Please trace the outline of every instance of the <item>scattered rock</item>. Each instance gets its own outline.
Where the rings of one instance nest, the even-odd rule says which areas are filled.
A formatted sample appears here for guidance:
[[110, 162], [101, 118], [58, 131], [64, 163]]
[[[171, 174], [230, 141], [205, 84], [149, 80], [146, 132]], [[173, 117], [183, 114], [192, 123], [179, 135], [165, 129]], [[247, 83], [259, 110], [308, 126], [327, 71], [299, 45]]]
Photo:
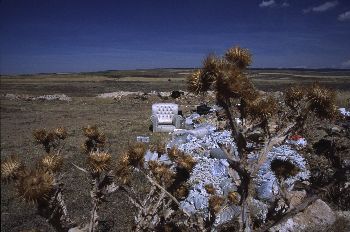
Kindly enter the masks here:
[[139, 91], [137, 92], [122, 91], [118, 91], [116, 92], [106, 93], [100, 94], [96, 97], [101, 98], [112, 98], [118, 100], [119, 100], [123, 97], [130, 95], [142, 95], [143, 93]]
[[67, 101], [67, 102], [72, 100], [71, 98], [64, 94], [43, 95], [38, 97], [27, 95], [7, 94], [6, 95], [5, 93], [4, 97], [11, 100], [23, 100], [27, 101], [42, 100], [51, 101], [55, 100], [62, 101]]
[[45, 95], [37, 97], [34, 97], [33, 100], [45, 100], [50, 101], [54, 100], [63, 101], [71, 101], [71, 97], [66, 96], [68, 95], [62, 94], [56, 94], [52, 95]]
[[290, 207], [291, 208], [293, 209], [294, 208], [301, 203], [306, 196], [306, 191], [304, 190], [300, 190], [302, 191], [293, 191], [287, 192], [287, 197], [289, 201]]
[[336, 219], [335, 214], [327, 204], [323, 200], [317, 199], [313, 204], [308, 207], [302, 212], [299, 213], [285, 221], [269, 229], [270, 232], [287, 232], [296, 231], [300, 232], [305, 231], [321, 231], [332, 225]]
[[227, 159], [227, 158], [224, 152], [221, 148], [212, 148], [210, 151], [210, 156], [211, 158], [222, 159]]
[[163, 99], [167, 99], [171, 96], [171, 92], [158, 92], [158, 96]]

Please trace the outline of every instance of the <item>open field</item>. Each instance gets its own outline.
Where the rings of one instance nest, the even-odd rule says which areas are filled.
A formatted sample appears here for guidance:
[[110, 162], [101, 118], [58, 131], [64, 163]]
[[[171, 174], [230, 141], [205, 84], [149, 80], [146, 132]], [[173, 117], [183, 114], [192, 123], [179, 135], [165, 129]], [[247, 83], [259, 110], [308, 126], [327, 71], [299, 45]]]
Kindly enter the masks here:
[[[64, 182], [65, 198], [70, 212], [78, 223], [86, 222], [89, 218], [90, 200], [88, 179], [85, 174], [73, 167], [72, 163], [85, 167], [85, 157], [81, 152], [80, 145], [84, 139], [81, 128], [89, 124], [96, 124], [107, 135], [109, 150], [114, 158], [140, 135], [150, 135], [152, 140], [160, 140], [168, 135], [154, 135], [149, 129], [150, 123], [151, 105], [159, 98], [149, 98], [145, 100], [130, 98], [125, 98], [129, 101], [96, 98], [97, 94], [119, 91], [140, 91], [144, 92], [182, 90], [186, 89], [186, 76], [194, 70], [188, 69], [157, 69], [151, 70], [116, 71], [74, 74], [52, 74], [9, 76], [1, 76], [1, 159], [12, 154], [17, 154], [27, 163], [31, 163], [43, 153], [42, 149], [33, 143], [32, 130], [44, 127], [48, 129], [62, 126], [68, 129], [69, 136], [62, 152], [65, 158], [63, 170], [65, 174]], [[292, 84], [306, 85], [316, 81], [338, 91], [338, 105], [349, 107], [350, 89], [350, 71], [280, 70], [250, 70], [249, 74], [259, 90], [268, 91], [280, 91]], [[45, 231], [53, 231], [40, 217], [35, 214], [35, 209], [31, 205], [18, 201], [13, 193], [13, 189], [1, 182], [1, 231], [18, 231], [35, 228]], [[108, 204], [101, 212], [101, 218], [106, 219], [106, 225], [112, 231], [131, 231], [134, 210], [127, 201], [126, 197], [118, 193], [110, 197]], [[37, 96], [51, 94], [65, 94], [73, 99], [69, 102], [57, 101], [35, 101], [17, 100], [6, 98], [4, 94], [11, 94]], [[201, 102], [195, 101], [191, 104], [197, 104]], [[170, 99], [164, 101], [174, 101]]]

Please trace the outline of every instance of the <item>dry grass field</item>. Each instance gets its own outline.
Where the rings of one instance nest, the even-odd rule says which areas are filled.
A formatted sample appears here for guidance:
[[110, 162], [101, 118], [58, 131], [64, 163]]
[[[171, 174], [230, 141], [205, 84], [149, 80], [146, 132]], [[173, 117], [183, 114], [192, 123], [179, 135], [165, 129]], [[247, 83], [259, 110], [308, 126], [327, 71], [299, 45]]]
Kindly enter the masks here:
[[[97, 94], [119, 91], [141, 91], [145, 92], [160, 91], [185, 90], [186, 84], [185, 77], [193, 71], [189, 69], [157, 69], [155, 70], [111, 71], [91, 73], [71, 74], [52, 74], [9, 76], [1, 76], [1, 159], [12, 154], [17, 154], [27, 163], [32, 163], [43, 153], [42, 148], [34, 144], [32, 135], [33, 129], [44, 128], [50, 129], [59, 126], [67, 128], [69, 137], [65, 140], [65, 145], [62, 152], [65, 158], [63, 169], [64, 175], [64, 192], [69, 211], [73, 214], [73, 219], [79, 223], [83, 223], [88, 220], [90, 206], [89, 181], [85, 174], [75, 168], [72, 163], [85, 167], [85, 158], [81, 151], [80, 145], [83, 141], [82, 127], [96, 124], [106, 135], [110, 152], [115, 157], [140, 135], [151, 136], [152, 141], [164, 139], [169, 135], [154, 135], [149, 129], [150, 123], [151, 105], [160, 99], [150, 97], [145, 100], [134, 98], [127, 98], [119, 100], [97, 98]], [[249, 74], [258, 89], [266, 91], [280, 91], [294, 83], [306, 85], [316, 81], [338, 91], [337, 101], [340, 106], [349, 107], [350, 89], [350, 71], [335, 71], [323, 70], [319, 71], [285, 70], [251, 70]], [[35, 208], [31, 205], [24, 202], [18, 201], [11, 186], [8, 186], [1, 182], [1, 231], [19, 231], [36, 228], [41, 231], [53, 231], [44, 220], [35, 214]], [[108, 201], [107, 207], [102, 210], [101, 217], [105, 222], [106, 231], [131, 231], [134, 210], [122, 194], [116, 193]], [[73, 99], [69, 102], [13, 99], [7, 98], [6, 94], [38, 96], [52, 94], [65, 94]]]

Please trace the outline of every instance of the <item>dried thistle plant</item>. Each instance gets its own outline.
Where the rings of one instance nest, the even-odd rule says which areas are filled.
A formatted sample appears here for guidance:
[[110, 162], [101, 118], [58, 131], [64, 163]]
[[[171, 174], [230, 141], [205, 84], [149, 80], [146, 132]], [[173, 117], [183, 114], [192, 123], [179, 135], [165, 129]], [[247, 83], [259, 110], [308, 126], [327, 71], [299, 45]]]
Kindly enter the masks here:
[[226, 60], [240, 69], [244, 69], [248, 67], [251, 64], [252, 60], [251, 55], [248, 49], [241, 48], [237, 46], [236, 47], [230, 48], [225, 54], [225, 56]]
[[297, 85], [298, 86], [293, 86], [286, 90], [284, 96], [284, 100], [286, 104], [287, 105], [292, 108], [295, 108], [304, 97], [305, 96], [305, 92], [303, 88], [302, 87]]
[[175, 161], [179, 168], [183, 168], [184, 169], [188, 172], [190, 172], [193, 168], [195, 166], [196, 162], [192, 156], [188, 155], [187, 155], [183, 153], [183, 154], [178, 157]]
[[106, 152], [102, 152], [96, 151], [97, 152], [92, 152], [89, 154], [87, 162], [88, 162], [88, 165], [92, 173], [100, 173], [104, 171], [108, 171], [111, 170], [111, 156], [110, 154]]
[[189, 192], [189, 186], [185, 183], [181, 183], [179, 187], [175, 190], [174, 196], [178, 199], [184, 199], [188, 196]]
[[216, 191], [213, 185], [214, 184], [208, 184], [204, 186], [208, 194], [212, 194], [212, 195], [216, 193]]
[[209, 209], [215, 214], [219, 212], [223, 205], [225, 200], [223, 197], [216, 195], [214, 195], [209, 198]]
[[128, 149], [127, 154], [128, 152], [128, 157], [129, 163], [131, 166], [138, 167], [142, 167], [144, 163], [144, 156], [147, 149], [145, 144], [137, 142], [138, 143], [131, 144]]
[[55, 154], [46, 154], [48, 155], [44, 155], [39, 161], [39, 162], [38, 166], [45, 171], [54, 173], [60, 171], [61, 168], [63, 163], [63, 159], [62, 156]]
[[63, 127], [59, 127], [54, 130], [54, 134], [60, 139], [62, 140], [66, 139], [68, 134], [66, 129]]
[[165, 164], [157, 162], [158, 161], [149, 161], [148, 164], [150, 170], [157, 181], [167, 187], [171, 185], [173, 182], [176, 174], [175, 172], [171, 170], [169, 166]]
[[173, 161], [177, 159], [177, 158], [183, 154], [183, 152], [175, 147], [173, 147], [168, 151], [167, 155], [168, 153], [169, 158]]
[[248, 113], [251, 118], [255, 120], [260, 121], [266, 120], [274, 116], [277, 112], [278, 105], [277, 104], [276, 100], [270, 96], [271, 97], [263, 98], [261, 97], [252, 102], [248, 102]]
[[6, 182], [10, 182], [9, 181], [18, 179], [18, 178], [22, 173], [23, 175], [24, 167], [24, 166], [17, 156], [13, 155], [11, 155], [3, 161], [1, 163], [1, 179]]
[[335, 100], [336, 98], [335, 92], [329, 89], [320, 86], [320, 85], [316, 83], [312, 85], [312, 86], [307, 93], [307, 97], [310, 104], [309, 105], [309, 109], [315, 112], [318, 117], [323, 118], [333, 118], [336, 114]]
[[202, 61], [203, 67], [201, 70], [202, 73], [201, 78], [201, 82], [203, 86], [203, 90], [206, 91], [208, 91], [213, 83], [214, 83], [216, 79], [220, 74], [221, 70], [220, 67], [222, 66], [222, 62], [219, 58], [214, 55], [210, 54]]
[[240, 200], [240, 196], [238, 192], [234, 191], [230, 191], [227, 196], [227, 197], [229, 201], [230, 202], [234, 204], [239, 204]]
[[132, 174], [130, 168], [129, 156], [127, 152], [121, 154], [117, 160], [116, 165], [115, 172], [117, 180], [122, 184], [126, 184], [129, 183], [131, 174]]
[[93, 151], [97, 151], [99, 149], [103, 149], [106, 143], [106, 135], [105, 137], [104, 133], [100, 132], [97, 126], [95, 125], [93, 126], [89, 125], [85, 127], [83, 127], [83, 133], [87, 138], [85, 141], [81, 146], [84, 153], [88, 154]]
[[297, 175], [300, 171], [300, 169], [288, 160], [282, 160], [276, 159], [271, 162], [271, 169], [279, 179], [284, 179]]
[[59, 127], [52, 131], [48, 131], [45, 129], [37, 129], [33, 131], [33, 136], [37, 144], [42, 144], [46, 152], [48, 153], [57, 147], [58, 147], [59, 143], [60, 140], [64, 140], [67, 136], [67, 132], [63, 127]]
[[158, 143], [150, 145], [150, 151], [155, 152], [157, 152], [158, 155], [161, 155], [166, 153], [167, 152], [166, 150], [165, 143], [158, 142]]
[[[266, 161], [268, 152], [276, 145], [280, 144], [287, 139], [290, 134], [302, 129], [310, 111], [314, 111], [318, 117], [331, 117], [335, 114], [334, 99], [334, 94], [330, 91], [317, 85], [315, 85], [305, 93], [300, 87], [294, 87], [285, 93], [285, 104], [291, 108], [295, 107], [294, 115], [290, 115], [290, 112], [279, 107], [280, 106], [274, 98], [270, 96], [263, 96], [255, 89], [254, 85], [245, 73], [246, 68], [251, 64], [251, 55], [248, 50], [237, 47], [228, 50], [225, 54], [223, 59], [218, 59], [217, 65], [215, 66], [218, 70], [212, 83], [215, 90], [217, 103], [222, 106], [232, 132], [232, 136], [235, 141], [237, 146], [238, 160], [230, 158], [230, 153], [226, 150], [228, 160], [231, 168], [237, 172], [240, 178], [240, 183], [237, 192], [228, 193], [228, 201], [232, 203], [237, 204], [242, 208], [240, 219], [240, 230], [245, 231], [253, 230], [249, 206], [249, 199], [253, 198], [254, 190], [255, 186], [252, 180], [257, 173], [262, 164]], [[259, 158], [256, 164], [249, 164], [248, 159], [248, 154], [251, 148], [247, 146], [247, 141], [250, 132], [250, 134], [258, 128], [263, 128], [263, 136], [264, 143], [257, 147], [252, 148], [258, 153]], [[274, 168], [276, 175], [281, 178], [285, 178], [290, 175], [295, 175], [298, 170], [283, 164], [279, 164]], [[220, 209], [220, 205], [224, 200], [217, 196], [210, 198], [210, 204], [211, 210], [215, 213]], [[173, 161], [182, 156], [175, 151], [171, 151], [169, 156]], [[197, 78], [196, 82], [199, 87], [203, 82], [201, 78]], [[238, 123], [235, 119], [238, 115], [241, 119], [242, 123]], [[251, 122], [246, 125], [246, 118], [250, 116]], [[207, 68], [203, 67], [198, 73], [203, 72]], [[270, 130], [270, 125], [273, 125], [274, 130]], [[269, 140], [265, 140], [267, 135]], [[200, 91], [194, 91], [196, 94]], [[276, 118], [280, 116], [283, 118]]]
[[40, 200], [47, 199], [54, 188], [55, 184], [54, 177], [51, 173], [43, 171], [44, 170], [39, 169], [35, 169], [30, 171], [29, 171], [18, 181], [17, 186], [18, 193], [21, 198], [28, 202], [32, 202], [35, 203], [39, 201]]
[[83, 132], [86, 137], [92, 139], [97, 139], [97, 137], [98, 137], [100, 133], [97, 126], [95, 125], [89, 125], [85, 127], [83, 127]]

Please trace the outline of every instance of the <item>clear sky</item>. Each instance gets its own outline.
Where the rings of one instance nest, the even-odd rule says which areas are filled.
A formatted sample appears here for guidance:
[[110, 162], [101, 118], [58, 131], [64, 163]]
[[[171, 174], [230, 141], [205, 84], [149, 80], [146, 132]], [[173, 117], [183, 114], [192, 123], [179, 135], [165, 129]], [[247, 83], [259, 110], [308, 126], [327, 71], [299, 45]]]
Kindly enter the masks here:
[[252, 52], [254, 60], [252, 67], [299, 68], [350, 68], [350, 0], [327, 1], [323, 0], [176, 0], [142, 0], [136, 1], [128, 0], [0, 0], [0, 74], [9, 74], [49, 72], [68, 72], [169, 67], [198, 67], [206, 54], [211, 52], [221, 55], [229, 46], [238, 45], [248, 48]]

